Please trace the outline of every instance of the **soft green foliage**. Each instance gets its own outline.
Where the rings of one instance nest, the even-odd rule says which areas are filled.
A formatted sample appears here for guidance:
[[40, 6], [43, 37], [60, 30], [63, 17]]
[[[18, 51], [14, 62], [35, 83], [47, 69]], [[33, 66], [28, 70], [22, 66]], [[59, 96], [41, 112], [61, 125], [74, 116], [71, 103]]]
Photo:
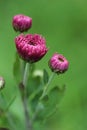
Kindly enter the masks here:
[[63, 98], [64, 92], [63, 90], [59, 90], [61, 89], [57, 86], [56, 86], [52, 89], [51, 90], [42, 100], [41, 103], [42, 103], [44, 108], [40, 115], [42, 115], [44, 121], [45, 120], [46, 120], [50, 117], [57, 111], [58, 111], [59, 104], [62, 98]]
[[[69, 70], [66, 74], [58, 76], [56, 76], [50, 87], [52, 88], [53, 86], [57, 85], [61, 86], [66, 83], [66, 89], [65, 94], [60, 102], [58, 109], [47, 122], [44, 123], [44, 127], [42, 127], [43, 125], [38, 126], [40, 125], [36, 122], [35, 127], [38, 130], [86, 130], [87, 128], [87, 74], [86, 70], [87, 62], [87, 10], [87, 1], [83, 0], [56, 0], [52, 1], [44, 0], [43, 1], [39, 0], [34, 1], [32, 0], [24, 1], [26, 0], [21, 0], [21, 2], [17, 0], [1, 0], [0, 3], [0, 44], [0, 60], [1, 58], [0, 65], [0, 75], [5, 77], [6, 83], [4, 90], [1, 92], [3, 93], [5, 98], [9, 105], [9, 99], [12, 99], [16, 95], [16, 98], [10, 107], [10, 111], [15, 117], [17, 130], [24, 130], [23, 124], [24, 118], [21, 102], [20, 104], [20, 98], [16, 82], [14, 81], [13, 72], [13, 70], [12, 72], [15, 55], [15, 51], [16, 53], [14, 42], [14, 38], [16, 35], [11, 26], [11, 21], [13, 16], [16, 14], [22, 13], [31, 16], [33, 19], [33, 26], [31, 30], [29, 31], [32, 33], [38, 33], [42, 34], [46, 37], [48, 48], [49, 46], [49, 51], [47, 55], [39, 62], [36, 64], [36, 68], [42, 69], [42, 71], [45, 67], [50, 76], [50, 70], [48, 67], [48, 61], [54, 51], [59, 52], [65, 55], [69, 61], [70, 62], [70, 66]], [[0, 95], [0, 127], [8, 127], [8, 123], [7, 119], [1, 116], [2, 110], [1, 108], [5, 108], [2, 100]], [[39, 78], [38, 81], [39, 83]]]

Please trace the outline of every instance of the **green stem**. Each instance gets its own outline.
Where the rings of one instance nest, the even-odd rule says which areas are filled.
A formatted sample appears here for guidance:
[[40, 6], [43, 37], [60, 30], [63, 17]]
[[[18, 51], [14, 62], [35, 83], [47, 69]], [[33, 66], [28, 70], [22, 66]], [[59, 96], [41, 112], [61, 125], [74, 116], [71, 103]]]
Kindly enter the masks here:
[[49, 79], [47, 84], [46, 85], [43, 90], [43, 92], [40, 98], [40, 101], [47, 93], [47, 89], [48, 91], [49, 86], [55, 75], [55, 73], [52, 73], [52, 74]]
[[23, 79], [24, 73], [24, 69], [25, 65], [23, 60], [21, 58], [20, 60], [20, 65], [21, 77], [22, 81]]
[[24, 111], [26, 123], [26, 130], [32, 130], [32, 126], [30, 118], [30, 115], [28, 107], [27, 100], [26, 90], [27, 84], [29, 73], [29, 63], [26, 63], [25, 68], [23, 79], [22, 84], [23, 82], [24, 89], [23, 102]]
[[26, 89], [27, 82], [28, 80], [29, 70], [29, 63], [26, 63], [24, 73], [23, 80], [23, 84]]
[[[43, 90], [43, 92], [40, 98], [40, 100], [44, 98], [44, 97], [47, 93], [49, 86], [53, 79], [54, 79], [55, 73], [52, 73], [52, 74], [49, 79], [47, 84], [46, 85]], [[40, 105], [40, 102], [38, 102], [34, 115], [32, 119], [32, 123], [33, 122], [37, 119], [37, 116], [42, 109], [43, 111], [43, 107], [41, 103]]]

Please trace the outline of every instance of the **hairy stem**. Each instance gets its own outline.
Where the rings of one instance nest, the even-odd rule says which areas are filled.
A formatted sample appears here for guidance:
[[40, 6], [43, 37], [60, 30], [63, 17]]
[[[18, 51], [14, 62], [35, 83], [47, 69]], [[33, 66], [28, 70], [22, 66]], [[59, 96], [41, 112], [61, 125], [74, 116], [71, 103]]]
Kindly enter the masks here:
[[21, 58], [20, 61], [20, 66], [21, 78], [23, 80], [24, 73], [24, 69], [25, 65], [23, 60]]
[[27, 80], [28, 82], [29, 70], [29, 63], [26, 63], [24, 73], [23, 80], [23, 84], [26, 91]]
[[24, 111], [25, 115], [26, 127], [27, 130], [32, 130], [32, 126], [29, 113], [27, 102], [27, 100], [25, 96], [23, 100]]
[[47, 89], [48, 91], [49, 86], [55, 75], [55, 73], [52, 73], [52, 74], [49, 79], [47, 84], [46, 85], [43, 90], [43, 92], [40, 98], [40, 101], [47, 93]]
[[32, 130], [32, 126], [30, 118], [30, 115], [28, 107], [27, 100], [26, 90], [27, 84], [29, 73], [29, 63], [26, 63], [25, 68], [23, 80], [22, 84], [23, 83], [24, 90], [23, 95], [23, 99], [22, 97], [23, 101], [24, 111], [25, 115], [26, 125], [26, 130]]

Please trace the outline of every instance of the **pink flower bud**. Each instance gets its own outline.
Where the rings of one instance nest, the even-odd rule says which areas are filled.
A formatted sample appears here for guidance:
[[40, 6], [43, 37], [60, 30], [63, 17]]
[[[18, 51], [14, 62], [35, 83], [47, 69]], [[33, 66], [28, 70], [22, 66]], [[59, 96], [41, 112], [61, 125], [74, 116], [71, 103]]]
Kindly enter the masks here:
[[44, 38], [40, 35], [38, 34], [36, 34], [32, 35], [34, 34], [30, 34], [24, 35], [23, 34], [19, 35], [19, 36], [15, 38], [15, 42], [18, 53], [22, 59], [28, 62], [32, 63], [38, 61], [47, 53], [48, 49], [46, 47], [46, 42]]
[[56, 53], [51, 57], [51, 59], [49, 61], [49, 66], [53, 72], [57, 73], [60, 74], [58, 73], [63, 73], [67, 70], [69, 66], [69, 62], [67, 60], [63, 55]]
[[26, 31], [31, 28], [32, 24], [32, 18], [29, 17], [21, 14], [17, 14], [19, 15], [16, 15], [13, 17], [12, 24], [15, 31], [23, 32]]

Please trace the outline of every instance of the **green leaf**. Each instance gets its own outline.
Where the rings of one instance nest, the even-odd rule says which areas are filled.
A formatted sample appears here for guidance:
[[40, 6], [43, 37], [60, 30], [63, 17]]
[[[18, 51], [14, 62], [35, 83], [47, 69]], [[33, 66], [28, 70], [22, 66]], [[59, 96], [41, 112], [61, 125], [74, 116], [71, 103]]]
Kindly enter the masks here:
[[44, 69], [43, 72], [43, 77], [44, 85], [47, 84], [48, 80], [49, 80], [49, 76], [47, 71]]
[[21, 75], [20, 71], [21, 73], [20, 66], [20, 60], [18, 54], [16, 52], [15, 56], [15, 60], [13, 68], [13, 74], [16, 81], [18, 84], [21, 80]]
[[52, 89], [51, 90], [48, 94], [49, 95], [47, 95], [42, 99], [41, 103], [44, 105], [44, 109], [43, 110], [40, 114], [40, 119], [41, 117], [44, 121], [45, 118], [45, 120], [49, 117], [53, 115], [53, 112], [54, 114], [57, 110], [59, 106], [59, 104], [64, 95], [65, 90], [64, 92], [65, 88], [65, 87], [61, 89], [57, 86], [56, 86]]
[[37, 77], [32, 77], [32, 79], [29, 79], [29, 86], [27, 88], [27, 94], [29, 97], [29, 101], [32, 105], [32, 110], [36, 111], [35, 110], [37, 105], [40, 97], [42, 94], [42, 92], [43, 86], [41, 77], [35, 76]]
[[[30, 97], [30, 101], [33, 113], [34, 112], [36, 111], [39, 99], [42, 93], [42, 91], [40, 90], [36, 93], [32, 94], [32, 97]], [[31, 99], [32, 99], [32, 100], [31, 101]]]
[[27, 96], [31, 96], [32, 94], [33, 98], [42, 88], [42, 81], [41, 77], [35, 76], [37, 77], [33, 77], [29, 78], [28, 84], [27, 87]]
[[61, 100], [64, 95], [65, 90], [65, 86], [64, 85], [61, 89], [59, 86], [56, 86], [52, 89], [51, 90], [48, 95], [49, 98], [52, 103], [52, 104], [56, 105], [54, 104], [59, 104]]

